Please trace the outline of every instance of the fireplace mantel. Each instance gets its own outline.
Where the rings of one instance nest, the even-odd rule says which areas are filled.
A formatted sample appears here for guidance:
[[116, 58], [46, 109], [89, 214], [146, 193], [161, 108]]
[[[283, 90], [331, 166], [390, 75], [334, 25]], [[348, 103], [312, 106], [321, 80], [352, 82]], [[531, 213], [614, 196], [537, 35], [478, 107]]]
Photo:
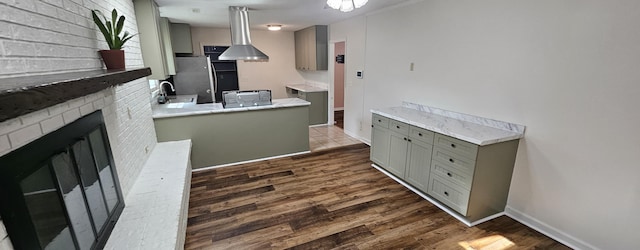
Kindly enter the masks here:
[[120, 70], [97, 70], [67, 73], [34, 76], [30, 76], [0, 79], [0, 122], [4, 121], [39, 110], [61, 103], [97, 92], [110, 87], [122, 84], [144, 77], [151, 75], [151, 69], [147, 67], [143, 68]]

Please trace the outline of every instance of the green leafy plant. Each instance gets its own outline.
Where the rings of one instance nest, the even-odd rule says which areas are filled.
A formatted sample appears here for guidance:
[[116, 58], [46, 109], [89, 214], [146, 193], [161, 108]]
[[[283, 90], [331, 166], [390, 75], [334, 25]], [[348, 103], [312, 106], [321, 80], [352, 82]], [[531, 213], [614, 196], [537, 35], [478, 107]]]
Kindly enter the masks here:
[[[136, 35], [129, 34], [126, 30], [122, 36], [120, 36], [124, 25], [125, 17], [119, 16], [115, 8], [114, 8], [111, 14], [111, 21], [98, 10], [92, 10], [93, 19], [96, 24], [103, 35], [108, 45], [111, 50], [118, 50], [122, 49], [123, 45], [130, 39]], [[100, 15], [104, 21], [100, 19]]]

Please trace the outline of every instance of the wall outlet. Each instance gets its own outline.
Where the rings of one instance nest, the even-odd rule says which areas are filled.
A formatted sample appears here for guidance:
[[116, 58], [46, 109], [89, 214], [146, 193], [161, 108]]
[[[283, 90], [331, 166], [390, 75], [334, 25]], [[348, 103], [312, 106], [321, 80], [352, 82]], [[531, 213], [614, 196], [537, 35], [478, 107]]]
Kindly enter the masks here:
[[362, 79], [363, 77], [363, 71], [358, 71], [356, 72], [356, 76], [358, 79]]

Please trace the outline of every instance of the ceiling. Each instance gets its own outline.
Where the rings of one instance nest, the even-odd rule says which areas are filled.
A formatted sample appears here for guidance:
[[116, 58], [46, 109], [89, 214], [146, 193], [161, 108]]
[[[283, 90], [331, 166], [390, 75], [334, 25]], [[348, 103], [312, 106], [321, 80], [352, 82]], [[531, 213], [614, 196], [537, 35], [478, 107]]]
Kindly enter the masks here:
[[351, 12], [345, 13], [329, 8], [326, 4], [326, 0], [155, 0], [159, 6], [161, 16], [169, 18], [172, 23], [187, 23], [193, 26], [229, 28], [228, 6], [245, 6], [249, 8], [249, 18], [252, 29], [266, 29], [267, 24], [283, 24], [283, 30], [295, 31], [313, 25], [326, 25], [360, 15], [403, 3], [410, 0], [371, 0], [364, 6]]

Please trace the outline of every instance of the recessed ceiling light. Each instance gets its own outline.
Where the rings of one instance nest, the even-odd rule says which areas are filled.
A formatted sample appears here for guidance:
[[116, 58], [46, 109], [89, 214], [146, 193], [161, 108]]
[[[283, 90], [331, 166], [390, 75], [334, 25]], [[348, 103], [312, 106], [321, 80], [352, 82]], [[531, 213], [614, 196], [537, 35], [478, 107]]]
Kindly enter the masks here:
[[282, 26], [283, 25], [267, 25], [268, 30], [272, 31], [276, 31], [281, 30]]

